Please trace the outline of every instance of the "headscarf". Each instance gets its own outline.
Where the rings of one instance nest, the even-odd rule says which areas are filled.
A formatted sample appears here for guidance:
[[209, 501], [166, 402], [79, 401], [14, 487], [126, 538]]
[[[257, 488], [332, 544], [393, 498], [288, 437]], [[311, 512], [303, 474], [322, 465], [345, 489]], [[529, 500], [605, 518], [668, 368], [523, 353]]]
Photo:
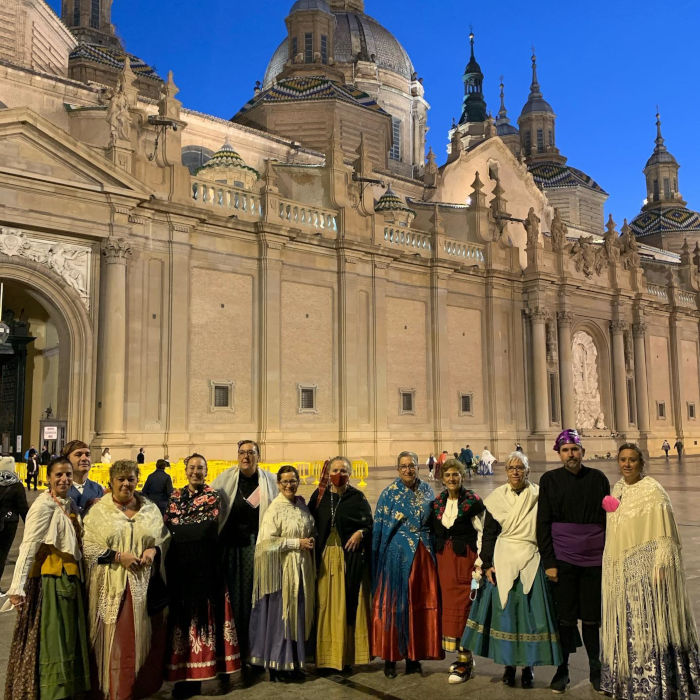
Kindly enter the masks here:
[[15, 461], [12, 456], [0, 458], [0, 486], [8, 486], [21, 482], [15, 473]]
[[559, 452], [562, 445], [565, 444], [573, 444], [582, 445], [579, 433], [576, 429], [565, 429], [557, 437], [552, 450]]

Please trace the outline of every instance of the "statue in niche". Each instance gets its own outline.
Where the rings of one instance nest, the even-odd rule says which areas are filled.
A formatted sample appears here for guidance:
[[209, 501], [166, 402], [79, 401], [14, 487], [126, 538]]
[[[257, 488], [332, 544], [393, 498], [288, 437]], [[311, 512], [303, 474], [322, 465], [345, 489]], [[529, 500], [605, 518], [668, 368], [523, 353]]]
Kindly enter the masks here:
[[530, 207], [527, 217], [523, 224], [526, 230], [527, 236], [527, 248], [534, 248], [538, 246], [539, 240], [539, 230], [540, 218], [536, 215], [533, 207]]
[[605, 430], [605, 420], [601, 405], [598, 365], [597, 359], [598, 353], [592, 337], [586, 331], [579, 331], [574, 334], [572, 342], [572, 362], [576, 419], [576, 428]]
[[567, 226], [561, 218], [559, 210], [555, 207], [554, 212], [554, 216], [551, 225], [551, 230], [552, 250], [555, 252], [559, 252], [563, 251], [566, 245], [566, 239], [568, 232]]
[[114, 145], [119, 141], [129, 140], [130, 134], [131, 120], [129, 112], [129, 102], [125, 90], [125, 85], [123, 75], [120, 75], [116, 89], [112, 93], [109, 99], [107, 113], [111, 137], [110, 144]]
[[[49, 248], [46, 255], [46, 264], [60, 276], [76, 291], [81, 294], [87, 293], [84, 273], [81, 268], [83, 264], [82, 258], [86, 255], [86, 251], [74, 248], [68, 248], [61, 244], [57, 244]], [[75, 262], [81, 260], [80, 268]]]

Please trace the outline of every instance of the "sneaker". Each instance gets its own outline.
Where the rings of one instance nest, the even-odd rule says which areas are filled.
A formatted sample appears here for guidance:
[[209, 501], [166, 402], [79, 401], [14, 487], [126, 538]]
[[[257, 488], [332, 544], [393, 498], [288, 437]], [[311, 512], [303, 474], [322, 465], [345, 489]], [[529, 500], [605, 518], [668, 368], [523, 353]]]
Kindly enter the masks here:
[[532, 667], [523, 667], [521, 677], [521, 687], [525, 689], [530, 689], [533, 687], [534, 677], [534, 672]]
[[550, 684], [550, 688], [554, 694], [563, 694], [566, 690], [567, 686], [570, 682], [568, 666], [559, 666]]
[[506, 666], [502, 678], [502, 682], [506, 685], [510, 687], [515, 687], [516, 666]]
[[473, 662], [457, 662], [450, 667], [450, 673], [448, 677], [448, 684], [457, 684], [462, 683], [468, 680], [472, 677], [473, 666]]

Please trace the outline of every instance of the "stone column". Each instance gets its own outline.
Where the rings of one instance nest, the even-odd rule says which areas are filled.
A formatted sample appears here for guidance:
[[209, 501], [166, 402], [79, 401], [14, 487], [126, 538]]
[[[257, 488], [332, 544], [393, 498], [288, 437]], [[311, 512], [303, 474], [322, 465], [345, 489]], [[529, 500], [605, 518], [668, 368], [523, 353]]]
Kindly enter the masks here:
[[628, 430], [629, 426], [628, 420], [629, 414], [628, 410], [625, 355], [624, 348], [624, 332], [627, 327], [626, 323], [622, 321], [612, 321], [610, 325], [613, 341], [613, 370], [614, 396], [616, 427], [617, 432], [624, 432]]
[[546, 343], [546, 322], [548, 318], [547, 312], [542, 309], [535, 309], [530, 313], [532, 338], [532, 385], [535, 402], [535, 410], [533, 426], [533, 432], [541, 433], [546, 431], [549, 426]]
[[637, 407], [637, 421], [639, 432], [648, 432], [650, 427], [649, 420], [648, 386], [647, 382], [645, 345], [646, 323], [641, 321], [633, 325], [634, 345], [635, 380]]
[[576, 418], [575, 413], [572, 356], [572, 342], [571, 329], [573, 318], [571, 312], [561, 311], [557, 313], [559, 354], [559, 375], [560, 383], [562, 428], [574, 428]]
[[126, 263], [133, 253], [130, 243], [122, 238], [110, 237], [102, 243], [102, 263], [103, 295], [100, 305], [100, 321], [101, 331], [98, 358], [101, 397], [97, 404], [101, 407], [97, 414], [98, 432], [102, 434], [123, 434], [124, 428], [125, 369], [127, 336], [126, 329]]

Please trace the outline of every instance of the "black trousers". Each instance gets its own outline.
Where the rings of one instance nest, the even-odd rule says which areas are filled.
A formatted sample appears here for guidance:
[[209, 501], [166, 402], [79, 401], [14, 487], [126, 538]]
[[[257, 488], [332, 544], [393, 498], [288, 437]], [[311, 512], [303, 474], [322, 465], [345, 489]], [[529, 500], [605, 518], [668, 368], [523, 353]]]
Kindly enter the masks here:
[[38, 472], [34, 474], [27, 474], [26, 481], [28, 491], [29, 490], [31, 490], [30, 484], [33, 480], [34, 488], [35, 492], [36, 491], [38, 486]]
[[0, 578], [2, 577], [7, 559], [9, 553], [13, 543], [18, 526], [18, 522], [5, 522], [3, 528], [0, 532]]

